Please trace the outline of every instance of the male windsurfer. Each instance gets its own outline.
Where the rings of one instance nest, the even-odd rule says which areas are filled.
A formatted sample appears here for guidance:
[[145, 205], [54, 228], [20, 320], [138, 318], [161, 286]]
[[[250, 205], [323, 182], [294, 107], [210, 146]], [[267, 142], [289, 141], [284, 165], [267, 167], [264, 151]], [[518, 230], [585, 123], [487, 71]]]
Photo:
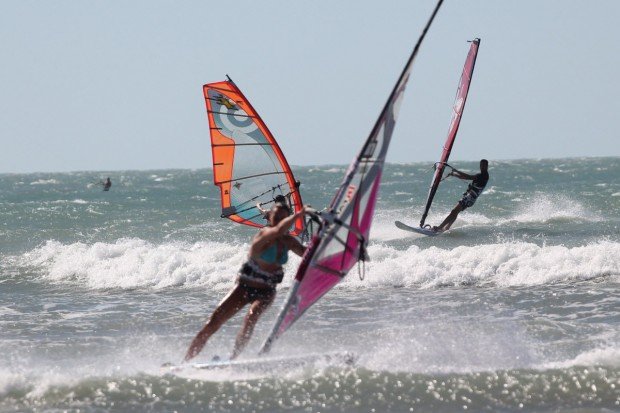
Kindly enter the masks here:
[[460, 179], [467, 180], [472, 180], [462, 198], [453, 209], [441, 224], [432, 228], [434, 231], [441, 232], [449, 229], [456, 219], [459, 213], [468, 208], [474, 205], [477, 198], [482, 192], [486, 185], [489, 179], [488, 168], [488, 162], [485, 158], [480, 161], [480, 173], [473, 175], [465, 173], [456, 169], [452, 169], [448, 176], [454, 176]]
[[105, 182], [103, 182], [103, 191], [109, 191], [109, 190], [112, 185], [111, 181], [109, 177], [108, 176]]
[[289, 227], [309, 209], [305, 207], [296, 213], [291, 215], [290, 208], [284, 203], [274, 203], [268, 214], [270, 226], [261, 228], [252, 240], [247, 260], [242, 266], [238, 273], [235, 286], [220, 303], [202, 329], [192, 341], [185, 357], [186, 362], [198, 354], [212, 335], [227, 321], [246, 305], [250, 304], [249, 310], [244, 320], [243, 325], [237, 336], [233, 351], [230, 358], [233, 359], [239, 355], [249, 341], [256, 323], [261, 315], [274, 300], [276, 293], [276, 285], [282, 281], [284, 273], [283, 266], [288, 261], [288, 252], [291, 251], [299, 256], [303, 255], [305, 248], [297, 239], [288, 233]]

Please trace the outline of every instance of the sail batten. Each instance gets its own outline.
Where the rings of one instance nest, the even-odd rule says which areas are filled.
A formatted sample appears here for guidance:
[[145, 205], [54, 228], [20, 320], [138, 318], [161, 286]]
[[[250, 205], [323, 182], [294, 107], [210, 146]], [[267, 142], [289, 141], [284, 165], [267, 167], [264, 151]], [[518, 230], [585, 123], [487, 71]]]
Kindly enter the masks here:
[[473, 40], [464, 65], [452, 110], [452, 115], [447, 137], [443, 147], [440, 161], [435, 164], [435, 170], [429, 190], [423, 214], [420, 223], [420, 227], [424, 227], [427, 216], [444, 173], [453, 146], [457, 135], [468, 94], [474, 69], [480, 42], [481, 39], [477, 38]]
[[439, 0], [377, 120], [359, 152], [350, 165], [339, 188], [326, 211], [322, 215], [322, 226], [318, 234], [312, 238], [296, 274], [293, 285], [272, 329], [270, 334], [261, 349], [261, 353], [268, 352], [275, 340], [294, 324], [313, 304], [327, 293], [342, 280], [357, 262], [366, 258], [366, 247], [379, 189], [383, 166], [398, 114], [401, 100], [419, 48], [443, 1]]

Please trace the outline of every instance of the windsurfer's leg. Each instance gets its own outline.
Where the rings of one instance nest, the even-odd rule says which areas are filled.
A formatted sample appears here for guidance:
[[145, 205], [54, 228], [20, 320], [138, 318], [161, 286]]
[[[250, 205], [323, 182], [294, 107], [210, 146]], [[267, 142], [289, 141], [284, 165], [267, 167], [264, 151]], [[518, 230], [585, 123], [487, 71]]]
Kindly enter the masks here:
[[462, 204], [458, 203], [457, 204], [443, 222], [438, 226], [438, 230], [443, 231], [448, 230], [455, 221], [458, 216], [459, 213], [463, 210], [461, 205]]
[[237, 336], [232, 354], [230, 358], [233, 359], [237, 357], [243, 350], [245, 348], [251, 337], [255, 326], [262, 313], [271, 305], [275, 297], [275, 291], [270, 296], [260, 300], [256, 300], [252, 303], [246, 316], [242, 327]]
[[192, 341], [185, 357], [185, 362], [196, 356], [202, 349], [210, 337], [227, 321], [248, 303], [248, 297], [242, 287], [237, 284], [230, 293], [222, 300], [205, 325]]

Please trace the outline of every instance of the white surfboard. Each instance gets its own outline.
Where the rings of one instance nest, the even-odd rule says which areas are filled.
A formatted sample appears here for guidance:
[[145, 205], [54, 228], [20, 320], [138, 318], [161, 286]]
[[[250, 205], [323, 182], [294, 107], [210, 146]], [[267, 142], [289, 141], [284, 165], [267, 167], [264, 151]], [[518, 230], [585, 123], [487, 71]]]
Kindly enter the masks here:
[[169, 373], [178, 373], [183, 371], [192, 370], [213, 371], [218, 370], [245, 371], [265, 371], [296, 368], [322, 364], [332, 366], [350, 366], [354, 365], [358, 357], [355, 353], [345, 352], [335, 352], [337, 353], [315, 354], [300, 356], [264, 357], [251, 359], [233, 360], [218, 360], [201, 363], [192, 363], [177, 365], [172, 365], [166, 364], [161, 367], [163, 371]]
[[429, 228], [417, 227], [413, 227], [403, 223], [399, 221], [395, 221], [395, 225], [400, 229], [411, 232], [413, 232], [428, 236], [436, 236], [441, 234], [445, 231], [435, 231]]

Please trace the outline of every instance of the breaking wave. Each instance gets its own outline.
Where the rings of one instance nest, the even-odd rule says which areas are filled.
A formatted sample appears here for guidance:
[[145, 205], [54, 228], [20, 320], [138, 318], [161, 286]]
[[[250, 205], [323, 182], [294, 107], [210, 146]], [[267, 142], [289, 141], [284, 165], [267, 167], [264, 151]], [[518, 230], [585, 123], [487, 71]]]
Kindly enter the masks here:
[[[402, 250], [383, 244], [371, 244], [369, 251], [371, 261], [366, 264], [367, 278], [362, 282], [356, 277], [347, 277], [339, 288], [361, 288], [377, 286], [409, 286], [430, 288], [453, 285], [471, 285], [524, 286], [590, 280], [602, 277], [611, 277], [618, 281], [620, 274], [620, 242], [603, 241], [579, 247], [541, 246], [526, 242], [511, 242], [472, 246], [461, 246], [451, 249], [432, 247], [422, 249], [414, 245]], [[18, 267], [29, 269], [44, 281], [76, 283], [94, 289], [117, 288], [151, 288], [158, 289], [179, 286], [197, 287], [202, 286], [218, 289], [229, 288], [239, 267], [246, 257], [248, 246], [214, 242], [183, 243], [174, 242], [158, 245], [139, 239], [122, 239], [112, 243], [80, 243], [64, 244], [57, 241], [49, 241], [39, 247], [12, 260]], [[287, 266], [289, 275], [296, 268], [300, 259], [294, 255]], [[292, 277], [285, 277], [285, 286]]]

